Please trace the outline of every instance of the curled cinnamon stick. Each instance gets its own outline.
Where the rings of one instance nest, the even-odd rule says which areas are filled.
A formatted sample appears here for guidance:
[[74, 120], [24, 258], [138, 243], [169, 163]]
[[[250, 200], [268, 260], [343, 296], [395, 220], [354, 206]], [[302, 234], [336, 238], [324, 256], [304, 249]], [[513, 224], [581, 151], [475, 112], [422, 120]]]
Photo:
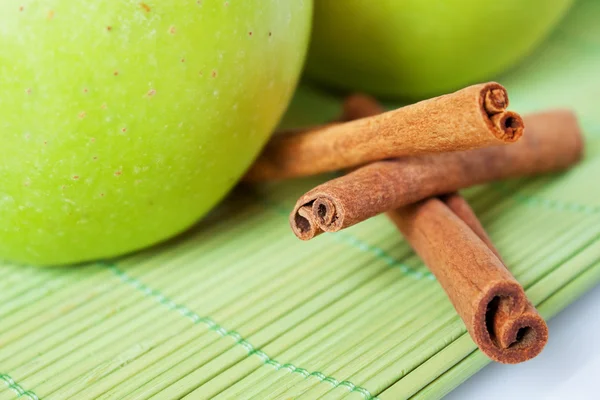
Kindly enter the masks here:
[[539, 354], [547, 342], [548, 330], [545, 322], [528, 300], [523, 289], [502, 263], [494, 247], [469, 206], [463, 198], [455, 194], [443, 200], [433, 198], [389, 212], [388, 215], [439, 281], [465, 324], [471, 336], [480, 349], [493, 360], [504, 363], [519, 363], [532, 358]]
[[[338, 231], [381, 213], [407, 205], [429, 197], [452, 192], [474, 185], [507, 178], [537, 174], [565, 169], [575, 163], [581, 158], [583, 150], [583, 139], [575, 115], [566, 109], [529, 115], [525, 118], [526, 132], [519, 142], [506, 146], [496, 146], [472, 150], [431, 155], [416, 156], [376, 162], [360, 168], [346, 175], [318, 186], [301, 197], [298, 201], [290, 217], [290, 221], [293, 231], [300, 239], [307, 240], [324, 231], [331, 232]], [[301, 208], [306, 211], [301, 214], [297, 211]], [[307, 212], [311, 207], [312, 213]]]
[[374, 161], [403, 156], [471, 149], [492, 145], [516, 142], [523, 134], [523, 122], [518, 114], [506, 110], [508, 97], [505, 89], [499, 83], [491, 82], [472, 86], [455, 92], [377, 115], [338, 124], [333, 124], [290, 135], [278, 135], [269, 142], [262, 154], [247, 174], [243, 180], [252, 182], [304, 176], [362, 165]]

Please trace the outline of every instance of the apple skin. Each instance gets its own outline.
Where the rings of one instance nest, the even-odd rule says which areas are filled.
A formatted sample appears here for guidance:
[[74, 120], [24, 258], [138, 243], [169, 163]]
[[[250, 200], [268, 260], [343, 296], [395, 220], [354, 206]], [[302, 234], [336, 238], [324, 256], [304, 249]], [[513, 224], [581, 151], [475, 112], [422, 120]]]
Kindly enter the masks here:
[[471, 0], [379, 0], [375, 2], [364, 0], [316, 0], [312, 37], [307, 64], [307, 75], [312, 79], [330, 86], [346, 90], [361, 91], [390, 98], [420, 99], [450, 92], [473, 83], [488, 80], [517, 62], [540, 42], [567, 11], [573, 0], [507, 0], [493, 1]]
[[188, 228], [214, 206], [238, 180], [260, 150], [283, 113], [295, 89], [307, 50], [312, 14], [312, 0], [285, 1], [271, 0], [173, 0], [169, 1], [97, 0], [6, 0], [0, 1], [0, 191], [0, 258], [19, 263], [41, 265], [69, 264], [121, 255], [164, 240]]

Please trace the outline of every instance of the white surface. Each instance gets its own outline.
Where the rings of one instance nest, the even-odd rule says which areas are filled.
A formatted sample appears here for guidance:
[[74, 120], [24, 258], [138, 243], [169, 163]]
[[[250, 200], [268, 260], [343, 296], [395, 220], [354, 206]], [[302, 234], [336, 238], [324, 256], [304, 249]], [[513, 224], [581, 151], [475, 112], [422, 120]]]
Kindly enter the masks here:
[[481, 400], [509, 399], [513, 400], [528, 399], [575, 399], [579, 400], [600, 399], [600, 286], [597, 286], [549, 321], [549, 341], [545, 349], [537, 358], [525, 363], [511, 366], [493, 363], [489, 365], [445, 397], [445, 400]]

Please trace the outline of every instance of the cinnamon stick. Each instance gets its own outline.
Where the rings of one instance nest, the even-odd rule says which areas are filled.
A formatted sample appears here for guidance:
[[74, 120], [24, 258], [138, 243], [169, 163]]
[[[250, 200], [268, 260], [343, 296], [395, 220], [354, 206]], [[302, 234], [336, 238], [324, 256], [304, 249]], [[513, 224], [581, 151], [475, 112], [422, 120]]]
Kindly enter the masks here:
[[383, 113], [385, 110], [378, 101], [374, 97], [360, 93], [352, 94], [345, 98], [342, 109], [343, 111], [341, 120], [345, 121], [350, 121], [373, 116]]
[[528, 115], [525, 119], [526, 131], [520, 142], [506, 146], [498, 146], [458, 152], [408, 157], [371, 163], [348, 174], [320, 185], [308, 192], [299, 199], [290, 217], [290, 223], [294, 232], [300, 239], [308, 240], [324, 231], [331, 232], [338, 231], [381, 213], [413, 203], [429, 197], [452, 192], [474, 185], [507, 178], [532, 175], [565, 169], [575, 163], [581, 158], [583, 150], [583, 139], [575, 115], [566, 109]]
[[502, 258], [492, 241], [474, 212], [467, 201], [457, 192], [440, 196], [439, 199], [459, 218], [472, 230], [493, 253], [498, 259], [502, 261]]
[[310, 175], [353, 167], [375, 161], [403, 156], [471, 149], [493, 145], [516, 142], [523, 134], [523, 121], [517, 113], [506, 111], [508, 104], [508, 96], [505, 89], [499, 83], [491, 82], [471, 86], [453, 93], [441, 96], [381, 114], [337, 124], [328, 125], [289, 135], [278, 135], [269, 142], [262, 154], [247, 174], [243, 180], [252, 182], [281, 179]]
[[438, 280], [466, 325], [468, 331], [477, 345], [489, 358], [502, 363], [519, 363], [532, 358], [539, 354], [547, 342], [548, 330], [545, 322], [528, 300], [523, 289], [503, 264], [490, 240], [465, 200], [456, 194], [444, 199], [432, 198], [387, 213]]

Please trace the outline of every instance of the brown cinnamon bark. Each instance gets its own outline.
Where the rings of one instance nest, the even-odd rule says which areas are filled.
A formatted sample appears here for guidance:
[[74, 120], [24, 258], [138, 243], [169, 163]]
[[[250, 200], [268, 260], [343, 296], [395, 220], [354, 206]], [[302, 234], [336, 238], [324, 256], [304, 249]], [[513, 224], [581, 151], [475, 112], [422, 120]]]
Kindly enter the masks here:
[[439, 281], [465, 324], [470, 335], [481, 350], [493, 360], [504, 363], [519, 363], [532, 358], [539, 354], [547, 342], [548, 330], [544, 320], [528, 300], [523, 289], [500, 260], [492, 243], [466, 201], [457, 195], [451, 195], [442, 201], [435, 197], [388, 213], [388, 215]]
[[[452, 192], [474, 185], [507, 178], [532, 175], [564, 169], [574, 164], [581, 158], [583, 150], [583, 139], [575, 115], [566, 109], [529, 115], [525, 118], [526, 132], [519, 142], [506, 146], [497, 146], [467, 151], [410, 157], [376, 162], [360, 168], [346, 175], [320, 185], [308, 192], [299, 199], [290, 217], [290, 221], [293, 231], [300, 239], [308, 240], [324, 231], [333, 232], [346, 228], [378, 214], [410, 204], [429, 197]], [[305, 211], [301, 214], [297, 211], [301, 208]], [[310, 207], [313, 213], [307, 212]]]
[[337, 124], [333, 124], [290, 135], [278, 135], [269, 142], [262, 154], [247, 174], [243, 180], [251, 182], [282, 179], [310, 175], [353, 167], [375, 161], [403, 156], [471, 149], [517, 141], [523, 133], [523, 122], [518, 114], [506, 110], [508, 97], [505, 89], [498, 83], [491, 82], [468, 87], [453, 93], [431, 99], [381, 114]]
[[467, 201], [462, 196], [456, 192], [450, 194], [439, 196], [439, 199], [459, 218], [475, 233], [494, 254], [498, 259], [502, 261], [502, 258], [492, 241], [474, 212]]

